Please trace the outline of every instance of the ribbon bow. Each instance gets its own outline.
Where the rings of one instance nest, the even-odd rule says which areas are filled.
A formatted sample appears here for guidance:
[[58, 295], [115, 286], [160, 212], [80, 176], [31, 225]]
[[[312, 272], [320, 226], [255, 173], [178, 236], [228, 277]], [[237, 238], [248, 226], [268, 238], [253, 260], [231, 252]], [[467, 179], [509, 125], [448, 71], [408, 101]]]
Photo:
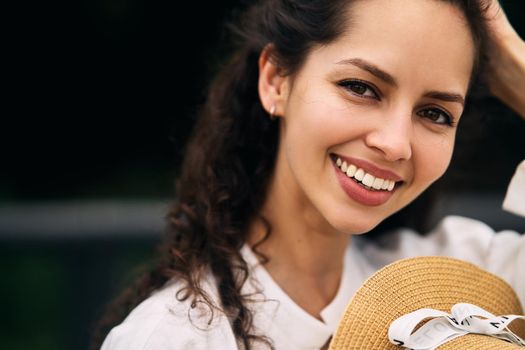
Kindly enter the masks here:
[[[525, 347], [525, 341], [517, 335], [507, 328], [514, 321], [518, 319], [525, 320], [525, 316], [511, 315], [496, 316], [481, 308], [475, 305], [464, 303], [454, 304], [451, 310], [451, 314], [436, 310], [427, 308], [420, 309], [400, 317], [392, 322], [389, 328], [388, 335], [390, 342], [396, 345], [415, 350], [431, 350], [451, 340], [469, 333], [482, 334], [498, 338]], [[414, 332], [415, 327], [422, 321], [431, 318], [431, 319]]]

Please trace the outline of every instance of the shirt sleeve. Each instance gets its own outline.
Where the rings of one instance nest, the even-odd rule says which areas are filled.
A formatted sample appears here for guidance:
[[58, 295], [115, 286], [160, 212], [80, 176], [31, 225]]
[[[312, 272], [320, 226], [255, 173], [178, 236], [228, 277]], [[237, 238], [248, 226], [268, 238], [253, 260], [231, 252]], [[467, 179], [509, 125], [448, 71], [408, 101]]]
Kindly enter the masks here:
[[[112, 329], [102, 345], [101, 350], [181, 350], [186, 349], [205, 350], [210, 349], [225, 350], [237, 349], [236, 339], [226, 316], [214, 309], [212, 314], [204, 302], [197, 302], [195, 307], [190, 307], [191, 301], [187, 299], [182, 301], [177, 300], [175, 296], [179, 286], [174, 284], [155, 293], [136, 307], [122, 323]], [[202, 287], [209, 293], [214, 293], [215, 289], [211, 288], [208, 280]]]
[[166, 316], [155, 321], [153, 327], [147, 319], [135, 319], [132, 321], [128, 321], [112, 329], [102, 345], [101, 350], [183, 350], [187, 349], [204, 350], [212, 349], [225, 350], [231, 350], [237, 348], [233, 335], [229, 327], [222, 324], [216, 324], [211, 327], [207, 325], [206, 328], [199, 328], [199, 326], [191, 323], [190, 319], [178, 319], [170, 316]]

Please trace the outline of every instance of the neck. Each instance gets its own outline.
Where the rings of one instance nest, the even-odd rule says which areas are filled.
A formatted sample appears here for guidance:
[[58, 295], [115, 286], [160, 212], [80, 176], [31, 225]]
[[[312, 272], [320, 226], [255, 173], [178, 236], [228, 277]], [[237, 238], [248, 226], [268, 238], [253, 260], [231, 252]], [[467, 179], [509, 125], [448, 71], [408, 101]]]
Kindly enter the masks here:
[[270, 260], [264, 266], [278, 285], [300, 306], [312, 315], [319, 317], [319, 313], [336, 295], [339, 285], [343, 267], [343, 258], [349, 240], [349, 236], [334, 229], [312, 205], [306, 198], [297, 195], [301, 191], [295, 191], [290, 188], [290, 182], [284, 179], [274, 178], [271, 183], [261, 214], [271, 224], [271, 234], [266, 240], [259, 244], [266, 233], [266, 228], [261, 219], [254, 220], [250, 228], [248, 242], [251, 247], [257, 244], [257, 250]]
[[310, 228], [302, 219], [293, 221], [303, 221], [299, 225], [295, 222], [275, 220], [274, 216], [263, 213], [263, 217], [269, 221], [271, 226], [271, 235], [263, 242], [258, 244], [266, 233], [266, 228], [261, 221], [254, 222], [251, 228], [248, 242], [251, 247], [257, 244], [257, 251], [263, 254], [269, 259], [268, 266], [277, 267], [293, 270], [293, 272], [320, 278], [325, 277], [327, 273], [332, 271], [341, 272], [344, 254], [350, 238], [344, 234], [333, 234], [320, 231]]

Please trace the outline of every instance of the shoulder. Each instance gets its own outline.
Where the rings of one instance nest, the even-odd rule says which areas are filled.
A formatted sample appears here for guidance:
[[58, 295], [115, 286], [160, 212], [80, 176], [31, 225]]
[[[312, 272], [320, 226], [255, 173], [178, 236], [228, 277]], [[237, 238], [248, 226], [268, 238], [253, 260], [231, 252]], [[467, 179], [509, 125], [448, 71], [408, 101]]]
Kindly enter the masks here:
[[425, 255], [446, 256], [470, 262], [506, 280], [516, 291], [525, 306], [525, 279], [523, 279], [523, 266], [525, 266], [525, 235], [509, 230], [497, 232], [483, 222], [477, 220], [459, 216], [448, 216], [441, 220], [437, 227], [426, 235], [422, 235], [410, 229], [398, 229], [383, 235], [377, 240], [361, 240], [359, 249], [371, 271], [374, 271], [396, 260], [404, 258]]
[[[522, 236], [517, 232], [508, 230], [497, 232], [485, 223], [478, 220], [459, 216], [446, 216], [440, 223], [428, 236], [429, 240], [445, 251], [455, 255], [463, 253], [481, 254], [483, 253], [488, 254], [494, 247], [510, 249], [523, 241]], [[456, 249], [462, 250], [456, 252]]]
[[[193, 308], [190, 300], [179, 301], [176, 296], [182, 285], [178, 283], [172, 283], [153, 294], [136, 307], [121, 324], [113, 328], [105, 340], [101, 350], [148, 350], [209, 349], [237, 349], [235, 339], [227, 318], [217, 310], [212, 311], [203, 303], [196, 303]], [[211, 294], [215, 291], [207, 284], [203, 286], [206, 292]]]
[[378, 238], [370, 239], [364, 237], [358, 241], [359, 249], [366, 252], [366, 256], [377, 262], [378, 268], [395, 260], [415, 255], [441, 255], [458, 245], [463, 245], [464, 242], [470, 240], [474, 241], [476, 246], [485, 244], [492, 237], [492, 233], [489, 227], [479, 221], [457, 216], [448, 216], [441, 220], [435, 229], [425, 235], [408, 228], [400, 228], [381, 234]]
[[459, 216], [447, 216], [441, 220], [434, 230], [424, 235], [407, 228], [401, 228], [384, 234], [377, 240], [362, 240], [363, 249], [367, 250], [374, 257], [388, 263], [396, 259], [419, 255], [444, 255], [469, 261], [478, 265], [484, 265], [489, 257], [501, 253], [508, 254], [517, 250], [525, 250], [525, 235], [521, 235], [517, 232], [508, 230], [499, 232], [494, 231], [490, 226], [478, 220]]
[[[440, 248], [440, 255], [445, 255], [469, 261], [505, 279], [514, 286], [520, 277], [522, 268], [525, 264], [525, 236], [515, 231], [507, 230], [497, 232], [484, 223], [477, 220], [456, 216], [452, 216], [444, 219], [438, 227], [428, 237]], [[525, 292], [524, 284], [519, 287]]]

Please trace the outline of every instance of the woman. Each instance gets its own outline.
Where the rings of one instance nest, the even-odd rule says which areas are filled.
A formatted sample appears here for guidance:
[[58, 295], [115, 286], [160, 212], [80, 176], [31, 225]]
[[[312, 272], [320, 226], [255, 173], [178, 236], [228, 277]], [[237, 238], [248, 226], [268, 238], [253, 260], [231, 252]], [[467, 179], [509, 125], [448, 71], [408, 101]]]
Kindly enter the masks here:
[[482, 1], [394, 0], [345, 1], [303, 1], [267, 0], [250, 7], [235, 29], [239, 39], [238, 48], [212, 84], [207, 102], [187, 151], [177, 189], [177, 202], [169, 214], [169, 239], [164, 245], [164, 260], [123, 298], [128, 310], [141, 302], [122, 323], [111, 331], [101, 349], [234, 349], [238, 348], [319, 349], [328, 342], [349, 299], [366, 277], [388, 262], [410, 255], [431, 254], [449, 255], [474, 262], [506, 278], [525, 300], [525, 286], [519, 282], [517, 267], [525, 262], [525, 240], [515, 233], [496, 234], [481, 223], [461, 217], [448, 218], [426, 238], [400, 227], [384, 235], [384, 240], [363, 241], [358, 235], [371, 231], [385, 219], [409, 204], [445, 172], [452, 154], [456, 130], [472, 92], [481, 77], [488, 40], [487, 22], [496, 38], [490, 51], [492, 92], [525, 117], [525, 46], [494, 1], [487, 10]]

